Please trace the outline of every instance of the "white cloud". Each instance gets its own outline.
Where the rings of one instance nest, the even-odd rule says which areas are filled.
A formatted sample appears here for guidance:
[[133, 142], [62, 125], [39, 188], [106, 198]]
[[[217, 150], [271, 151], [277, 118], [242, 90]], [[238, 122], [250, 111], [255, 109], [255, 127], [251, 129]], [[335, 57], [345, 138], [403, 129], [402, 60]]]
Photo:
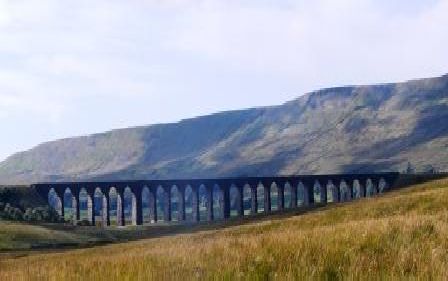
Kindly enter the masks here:
[[[255, 71], [280, 71], [286, 75], [306, 75], [311, 72], [317, 75], [332, 75], [337, 72], [345, 78], [354, 77], [355, 82], [362, 74], [368, 81], [372, 73], [375, 79], [386, 80], [401, 79], [405, 77], [422, 75], [419, 69], [424, 64], [430, 65], [440, 57], [446, 58], [441, 41], [445, 42], [448, 37], [447, 1], [438, 1], [416, 13], [390, 13], [385, 8], [386, 4], [375, 1], [344, 0], [340, 1], [319, 0], [317, 1], [297, 1], [286, 7], [281, 7], [270, 4], [257, 7], [238, 5], [231, 1], [205, 1], [193, 6], [179, 21], [177, 33], [172, 44], [183, 50], [206, 56], [224, 63], [234, 64], [238, 67], [248, 67]], [[445, 59], [428, 70], [430, 75], [445, 70], [447, 61]], [[412, 1], [402, 1], [402, 5], [413, 6]], [[403, 63], [409, 67], [407, 70], [400, 66]]]

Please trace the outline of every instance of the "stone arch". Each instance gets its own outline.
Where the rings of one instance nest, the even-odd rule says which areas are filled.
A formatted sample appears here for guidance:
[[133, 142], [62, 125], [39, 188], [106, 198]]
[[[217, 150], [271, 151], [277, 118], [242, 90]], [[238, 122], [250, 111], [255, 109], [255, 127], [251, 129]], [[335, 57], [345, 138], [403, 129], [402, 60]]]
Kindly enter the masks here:
[[314, 182], [313, 189], [314, 202], [319, 203], [321, 203], [321, 195], [322, 187], [319, 181], [317, 180]]
[[186, 220], [192, 222], [190, 221], [194, 221], [193, 199], [193, 190], [191, 186], [192, 185], [187, 185], [185, 189], [184, 197], [185, 203], [185, 212]]
[[180, 203], [182, 194], [177, 186], [178, 185], [173, 185], [170, 190], [171, 217], [171, 220], [174, 221], [179, 221], [180, 213], [181, 212], [180, 207]]
[[389, 186], [386, 180], [382, 177], [381, 177], [378, 184], [378, 193], [383, 193], [389, 189]]
[[292, 208], [293, 204], [292, 202], [293, 198], [292, 193], [292, 185], [288, 182], [286, 182], [284, 186], [284, 207], [285, 209], [289, 209]]
[[326, 187], [327, 193], [327, 202], [338, 202], [339, 200], [339, 194], [336, 193], [339, 192], [337, 188], [332, 181], [333, 180], [329, 180], [327, 183]]
[[218, 184], [214, 184], [212, 192], [213, 204], [213, 218], [216, 220], [220, 220], [224, 219], [224, 195], [222, 190]]
[[361, 185], [359, 180], [357, 179], [356, 178], [353, 182], [353, 199], [361, 198]]
[[124, 225], [135, 225], [137, 224], [137, 220], [136, 216], [137, 212], [136, 196], [135, 195], [132, 191], [130, 187], [126, 187], [123, 194], [123, 203], [124, 211]]
[[372, 179], [368, 178], [366, 182], [366, 197], [371, 197], [375, 195], [376, 191], [375, 192], [375, 187], [373, 182]]
[[340, 201], [343, 202], [349, 201], [353, 198], [350, 197], [352, 196], [350, 190], [351, 186], [350, 188], [349, 186], [345, 180], [342, 180], [340, 183]]
[[53, 187], [52, 187], [48, 193], [48, 203], [52, 209], [53, 208], [59, 215], [60, 216], [62, 216], [62, 203], [61, 199]]
[[150, 208], [151, 200], [151, 193], [150, 189], [146, 186], [144, 186], [141, 193], [142, 207], [142, 218], [143, 224], [147, 224], [151, 223], [155, 221], [153, 217], [151, 217], [151, 206]]
[[232, 184], [230, 188], [229, 194], [230, 200], [230, 215], [231, 217], [235, 217], [239, 215], [239, 208], [241, 208], [240, 203], [241, 198], [240, 197], [240, 193], [237, 186], [234, 184]]
[[165, 218], [165, 211], [166, 197], [167, 195], [165, 189], [160, 185], [159, 185], [156, 190], [156, 213], [157, 217], [156, 221], [158, 222], [163, 221], [167, 221], [167, 218]]
[[258, 213], [264, 213], [265, 209], [265, 190], [264, 185], [260, 182], [257, 186], [257, 202], [258, 206], [257, 207]]
[[199, 215], [199, 220], [202, 221], [207, 221], [208, 211], [207, 205], [208, 206], [207, 190], [205, 185], [201, 184], [198, 189], [198, 193]]
[[251, 214], [252, 206], [252, 193], [251, 188], [249, 184], [245, 184], [243, 187], [243, 214], [246, 216]]
[[271, 211], [275, 211], [279, 210], [279, 192], [279, 188], [276, 182], [274, 182], [271, 184], [270, 191], [271, 207]]
[[120, 226], [123, 224], [122, 219], [122, 200], [120, 194], [118, 194], [117, 190], [115, 187], [111, 187], [109, 191], [109, 221], [111, 226]]
[[76, 222], [77, 220], [77, 202], [76, 198], [69, 187], [68, 186], [65, 190], [64, 195], [64, 220], [67, 221], [72, 222]]
[[297, 190], [297, 206], [303, 206], [305, 202], [305, 186], [301, 181], [298, 183]]
[[100, 188], [96, 188], [94, 192], [93, 208], [95, 220], [95, 225], [98, 226], [106, 226], [107, 224], [107, 214], [106, 216], [107, 208], [107, 199], [105, 203], [105, 196], [101, 190]]
[[81, 188], [79, 195], [79, 204], [80, 220], [89, 222], [90, 224], [92, 223], [93, 213], [93, 204], [91, 196], [90, 196], [85, 188]]

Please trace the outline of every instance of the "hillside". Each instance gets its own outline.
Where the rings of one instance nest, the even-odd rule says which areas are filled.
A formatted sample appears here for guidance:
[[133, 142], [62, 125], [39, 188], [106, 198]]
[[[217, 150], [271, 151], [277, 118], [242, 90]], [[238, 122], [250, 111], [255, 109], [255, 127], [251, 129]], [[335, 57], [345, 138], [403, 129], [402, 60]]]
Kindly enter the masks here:
[[172, 124], [162, 124], [118, 130], [100, 134], [56, 141], [42, 144], [31, 150], [13, 155], [0, 164], [0, 184], [21, 184], [39, 181], [50, 181], [86, 179], [147, 179], [265, 175], [383, 171], [395, 171], [404, 169], [408, 160], [422, 171], [427, 164], [448, 171], [448, 75], [441, 77], [392, 84], [330, 88], [307, 94], [283, 105], [226, 112], [186, 120]]
[[158, 238], [56, 254], [39, 254], [28, 257], [0, 260], [0, 280], [26, 280], [38, 276], [43, 280], [197, 280], [310, 280], [370, 280], [374, 277], [383, 280], [443, 280], [447, 280], [448, 242], [448, 180], [440, 180], [388, 193], [378, 198], [368, 198], [348, 203], [330, 205], [324, 209], [299, 216], [270, 220], [222, 229]]

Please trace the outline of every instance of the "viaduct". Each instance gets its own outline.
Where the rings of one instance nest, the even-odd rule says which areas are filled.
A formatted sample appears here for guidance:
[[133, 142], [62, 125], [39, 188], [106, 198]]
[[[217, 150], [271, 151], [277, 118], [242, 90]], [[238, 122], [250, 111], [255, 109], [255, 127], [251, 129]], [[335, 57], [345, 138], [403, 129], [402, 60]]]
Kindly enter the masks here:
[[284, 210], [298, 208], [304, 208], [319, 204], [323, 205], [332, 202], [342, 202], [370, 196], [387, 191], [395, 187], [401, 176], [397, 173], [379, 173], [371, 174], [310, 175], [296, 176], [262, 177], [204, 179], [176, 180], [149, 180], [105, 182], [87, 182], [41, 183], [32, 185], [39, 195], [47, 199], [49, 204], [67, 221], [100, 226], [117, 225], [115, 226], [139, 225], [162, 222], [179, 222], [192, 223], [208, 221], [226, 220], [230, 218], [247, 216], [263, 213], [267, 214]]

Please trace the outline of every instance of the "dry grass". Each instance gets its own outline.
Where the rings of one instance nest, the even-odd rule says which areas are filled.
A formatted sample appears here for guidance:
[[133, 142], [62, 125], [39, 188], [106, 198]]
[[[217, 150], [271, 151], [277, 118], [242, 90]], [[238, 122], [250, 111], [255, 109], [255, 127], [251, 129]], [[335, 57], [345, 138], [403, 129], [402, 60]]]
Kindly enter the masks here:
[[415, 279], [420, 280], [437, 279], [448, 280], [448, 181], [442, 180], [391, 193], [381, 198], [363, 200], [343, 205], [329, 207], [325, 210], [287, 219], [257, 223], [220, 230], [139, 241], [56, 254], [44, 254], [0, 262], [0, 280], [156, 280], [177, 279], [181, 280], [198, 279], [226, 280], [315, 279], [329, 280], [346, 279]]
[[80, 245], [89, 241], [90, 237], [66, 231], [53, 230], [39, 225], [32, 225], [24, 223], [1, 221], [0, 219], [0, 252], [7, 250], [24, 250], [32, 248], [34, 246], [38, 246], [67, 244]]

